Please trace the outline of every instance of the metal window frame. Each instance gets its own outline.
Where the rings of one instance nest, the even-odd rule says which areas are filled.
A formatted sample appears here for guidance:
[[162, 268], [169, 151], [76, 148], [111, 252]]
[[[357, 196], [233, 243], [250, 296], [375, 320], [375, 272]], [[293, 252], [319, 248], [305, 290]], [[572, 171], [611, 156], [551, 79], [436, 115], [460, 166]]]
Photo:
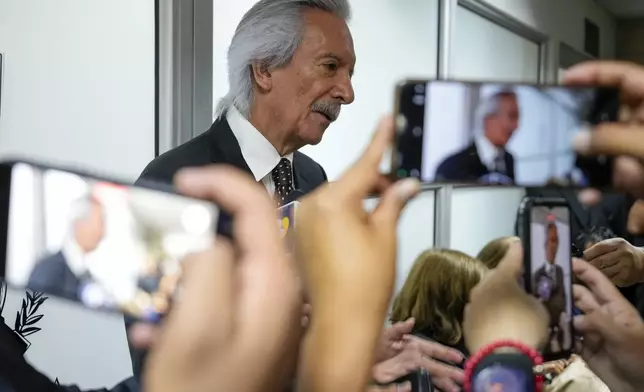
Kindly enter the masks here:
[[[462, 7], [538, 45], [539, 51], [538, 83], [547, 83], [556, 81], [558, 69], [559, 46], [554, 44], [550, 37], [535, 29], [484, 0], [439, 0], [439, 38], [437, 69], [438, 79], [450, 79], [452, 67], [451, 61], [453, 33], [458, 26], [456, 19], [456, 13], [457, 7]], [[438, 248], [449, 248], [451, 244], [451, 224], [452, 216], [451, 211], [452, 197], [455, 188], [460, 188], [464, 186], [444, 185], [437, 190], [435, 199], [434, 246]]]
[[157, 124], [155, 153], [158, 155], [186, 142], [209, 128], [213, 119], [212, 79], [213, 67], [213, 0], [156, 0], [157, 14]]

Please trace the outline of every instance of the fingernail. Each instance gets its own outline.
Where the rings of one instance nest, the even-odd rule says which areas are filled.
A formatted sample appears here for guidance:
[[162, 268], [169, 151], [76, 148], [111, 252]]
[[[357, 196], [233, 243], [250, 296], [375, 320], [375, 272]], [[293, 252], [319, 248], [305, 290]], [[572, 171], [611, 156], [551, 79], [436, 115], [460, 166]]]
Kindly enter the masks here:
[[572, 141], [572, 145], [574, 150], [579, 153], [585, 154], [590, 152], [591, 142], [591, 131], [588, 126], [584, 125], [578, 132], [574, 134]]
[[420, 183], [417, 179], [413, 178], [408, 178], [398, 182], [396, 185], [396, 191], [400, 199], [405, 200], [405, 201], [410, 199], [416, 195], [420, 189]]

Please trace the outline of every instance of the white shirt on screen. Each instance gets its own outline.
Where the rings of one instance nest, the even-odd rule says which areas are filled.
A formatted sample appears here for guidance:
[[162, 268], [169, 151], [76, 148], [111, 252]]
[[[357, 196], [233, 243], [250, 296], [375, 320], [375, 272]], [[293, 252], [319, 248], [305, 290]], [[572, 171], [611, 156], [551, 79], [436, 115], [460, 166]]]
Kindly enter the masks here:
[[547, 275], [552, 276], [554, 268], [554, 266], [548, 262], [546, 260], [545, 267], [545, 271]]
[[475, 138], [475, 145], [480, 159], [483, 165], [484, 165], [491, 171], [496, 170], [495, 163], [496, 158], [501, 154], [505, 154], [505, 150], [497, 147], [492, 144], [485, 136], [481, 135]]
[[281, 158], [287, 158], [293, 164], [293, 153], [289, 154], [283, 157], [281, 157], [272, 144], [245, 118], [241, 114], [236, 108], [232, 107], [227, 111], [226, 118], [231, 129], [239, 144], [242, 155], [256, 180], [261, 181], [271, 196], [275, 193], [275, 185], [270, 172], [279, 164]]
[[64, 242], [61, 252], [67, 264], [67, 265], [75, 276], [80, 278], [88, 272], [87, 266], [85, 262], [86, 257], [85, 253], [77, 242], [72, 238], [70, 238]]

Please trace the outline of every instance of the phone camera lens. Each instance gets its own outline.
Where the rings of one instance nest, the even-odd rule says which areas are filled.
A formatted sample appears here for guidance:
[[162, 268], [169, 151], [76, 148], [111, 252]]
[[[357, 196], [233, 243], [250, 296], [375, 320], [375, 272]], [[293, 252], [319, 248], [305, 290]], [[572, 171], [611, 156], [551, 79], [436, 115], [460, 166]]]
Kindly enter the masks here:
[[396, 129], [398, 133], [403, 133], [407, 125], [407, 121], [405, 116], [401, 115], [398, 115], [396, 118]]
[[421, 137], [423, 132], [423, 131], [421, 127], [414, 127], [412, 131], [412, 132], [415, 137]]
[[420, 173], [419, 170], [415, 169], [411, 169], [413, 170], [410, 170], [410, 176], [413, 177], [418, 178], [420, 177]]
[[425, 103], [425, 97], [422, 95], [415, 95], [412, 100], [415, 105], [419, 106], [423, 106]]
[[414, 89], [417, 94], [424, 94], [425, 90], [425, 85], [423, 84], [419, 84], [415, 85]]

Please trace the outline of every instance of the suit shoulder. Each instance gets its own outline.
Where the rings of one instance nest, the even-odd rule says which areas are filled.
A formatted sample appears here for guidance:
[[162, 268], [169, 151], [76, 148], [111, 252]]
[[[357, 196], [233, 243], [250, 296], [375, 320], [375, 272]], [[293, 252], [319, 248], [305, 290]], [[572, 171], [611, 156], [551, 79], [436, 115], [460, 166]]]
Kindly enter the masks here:
[[166, 152], [160, 155], [154, 159], [146, 166], [137, 180], [135, 184], [140, 184], [144, 181], [151, 181], [171, 184], [174, 176], [179, 170], [186, 167], [207, 165], [211, 160], [207, 137], [208, 131], [185, 143]]
[[326, 173], [321, 165], [311, 158], [305, 154], [298, 151], [294, 152], [294, 157], [296, 157], [299, 166], [309, 174], [314, 175], [319, 175], [321, 178], [321, 182], [327, 181], [327, 177]]

